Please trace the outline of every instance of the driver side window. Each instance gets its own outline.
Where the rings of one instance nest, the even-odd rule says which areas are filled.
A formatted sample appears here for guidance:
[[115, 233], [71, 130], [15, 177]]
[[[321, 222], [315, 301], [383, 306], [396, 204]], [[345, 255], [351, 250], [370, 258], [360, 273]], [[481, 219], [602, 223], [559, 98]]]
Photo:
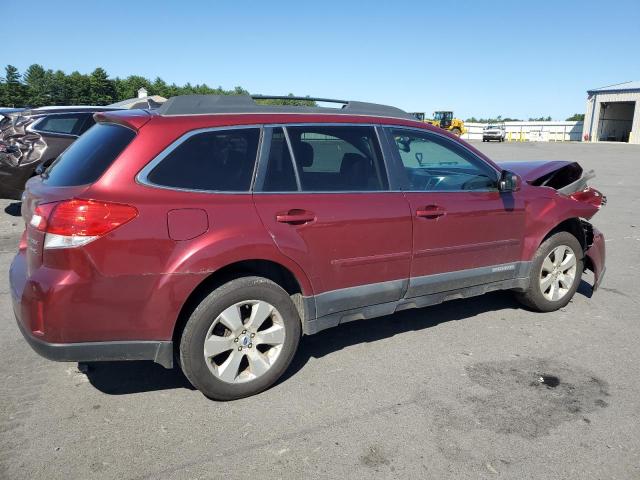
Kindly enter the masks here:
[[409, 190], [416, 191], [450, 191], [491, 190], [497, 188], [497, 175], [490, 167], [480, 160], [473, 157], [461, 148], [446, 139], [413, 130], [391, 129], [392, 135], [407, 176]]

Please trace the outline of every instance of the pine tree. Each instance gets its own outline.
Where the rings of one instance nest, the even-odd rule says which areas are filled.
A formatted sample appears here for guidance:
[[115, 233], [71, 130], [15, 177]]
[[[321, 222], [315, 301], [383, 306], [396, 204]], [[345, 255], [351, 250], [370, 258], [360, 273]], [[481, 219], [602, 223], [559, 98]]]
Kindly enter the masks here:
[[105, 70], [99, 67], [91, 73], [89, 80], [91, 104], [96, 105], [104, 105], [112, 103], [116, 100], [116, 93], [114, 83], [109, 79]]
[[25, 102], [31, 106], [38, 107], [51, 104], [51, 98], [50, 89], [51, 91], [50, 79], [42, 65], [34, 64], [28, 67], [23, 77], [26, 91]]
[[17, 68], [11, 65], [7, 65], [5, 69], [4, 90], [4, 100], [5, 106], [16, 107], [25, 106], [24, 87], [20, 82], [21, 76]]

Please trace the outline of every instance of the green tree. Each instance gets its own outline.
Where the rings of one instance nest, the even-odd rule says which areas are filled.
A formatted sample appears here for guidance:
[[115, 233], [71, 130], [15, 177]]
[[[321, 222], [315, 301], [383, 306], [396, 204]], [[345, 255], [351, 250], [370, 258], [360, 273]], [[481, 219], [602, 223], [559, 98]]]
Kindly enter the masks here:
[[48, 73], [40, 64], [33, 64], [27, 68], [23, 77], [25, 88], [25, 103], [35, 107], [43, 106], [51, 103], [51, 72]]
[[116, 93], [113, 81], [109, 79], [105, 70], [99, 67], [91, 73], [89, 79], [91, 103], [95, 105], [104, 105], [112, 103], [116, 100]]
[[87, 105], [92, 103], [91, 92], [91, 83], [89, 77], [74, 70], [67, 78], [67, 82], [69, 94], [68, 99], [70, 105]]
[[585, 115], [586, 114], [581, 114], [575, 113], [570, 117], [565, 120], [568, 121], [584, 121]]
[[170, 89], [171, 87], [163, 80], [159, 77], [156, 77], [154, 81], [151, 85], [149, 92], [150, 95], [159, 95], [167, 98], [171, 96]]
[[[8, 64], [5, 69], [5, 77], [0, 79], [0, 106], [80, 105], [102, 105], [136, 97], [139, 88], [143, 87], [152, 95], [160, 95], [167, 98], [172, 96], [189, 94], [248, 95], [248, 91], [240, 86], [227, 90], [220, 86], [211, 88], [207, 83], [195, 84], [187, 83], [181, 86], [174, 83], [169, 85], [159, 76], [152, 81], [140, 75], [131, 75], [123, 79], [118, 77], [111, 79], [103, 68], [98, 67], [90, 74], [83, 74], [77, 71], [67, 74], [60, 70], [54, 71], [34, 63], [27, 70], [22, 78], [16, 67]], [[279, 99], [259, 100], [259, 103], [275, 105], [316, 105], [312, 100], [287, 98]], [[290, 92], [289, 97], [294, 97]]]
[[11, 65], [7, 65], [5, 68], [4, 87], [4, 97], [3, 102], [5, 106], [16, 107], [25, 106], [25, 102], [24, 87], [21, 82], [21, 76], [17, 68]]
[[49, 69], [50, 75], [50, 86], [49, 93], [52, 106], [53, 105], [69, 105], [71, 103], [71, 95], [68, 76], [63, 71], [59, 70], [52, 72]]

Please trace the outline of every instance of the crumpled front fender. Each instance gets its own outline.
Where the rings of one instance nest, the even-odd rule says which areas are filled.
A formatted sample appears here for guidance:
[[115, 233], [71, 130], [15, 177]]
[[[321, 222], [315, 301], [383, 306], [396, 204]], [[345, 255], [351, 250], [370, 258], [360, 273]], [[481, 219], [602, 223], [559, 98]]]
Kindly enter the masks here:
[[586, 268], [594, 272], [594, 278], [593, 291], [595, 292], [600, 285], [604, 276], [606, 270], [605, 261], [605, 241], [604, 236], [600, 231], [593, 227], [593, 242], [589, 249], [585, 252], [586, 260]]

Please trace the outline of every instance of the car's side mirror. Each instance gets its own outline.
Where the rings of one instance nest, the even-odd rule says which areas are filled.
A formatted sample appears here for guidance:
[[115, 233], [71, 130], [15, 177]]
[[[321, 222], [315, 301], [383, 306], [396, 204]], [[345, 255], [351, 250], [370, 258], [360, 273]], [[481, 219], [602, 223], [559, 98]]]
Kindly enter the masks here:
[[46, 166], [42, 163], [36, 167], [35, 172], [36, 175], [40, 175], [46, 170]]
[[520, 177], [516, 174], [507, 170], [503, 170], [500, 178], [498, 182], [498, 190], [501, 192], [511, 192], [518, 191], [521, 185], [521, 181]]

